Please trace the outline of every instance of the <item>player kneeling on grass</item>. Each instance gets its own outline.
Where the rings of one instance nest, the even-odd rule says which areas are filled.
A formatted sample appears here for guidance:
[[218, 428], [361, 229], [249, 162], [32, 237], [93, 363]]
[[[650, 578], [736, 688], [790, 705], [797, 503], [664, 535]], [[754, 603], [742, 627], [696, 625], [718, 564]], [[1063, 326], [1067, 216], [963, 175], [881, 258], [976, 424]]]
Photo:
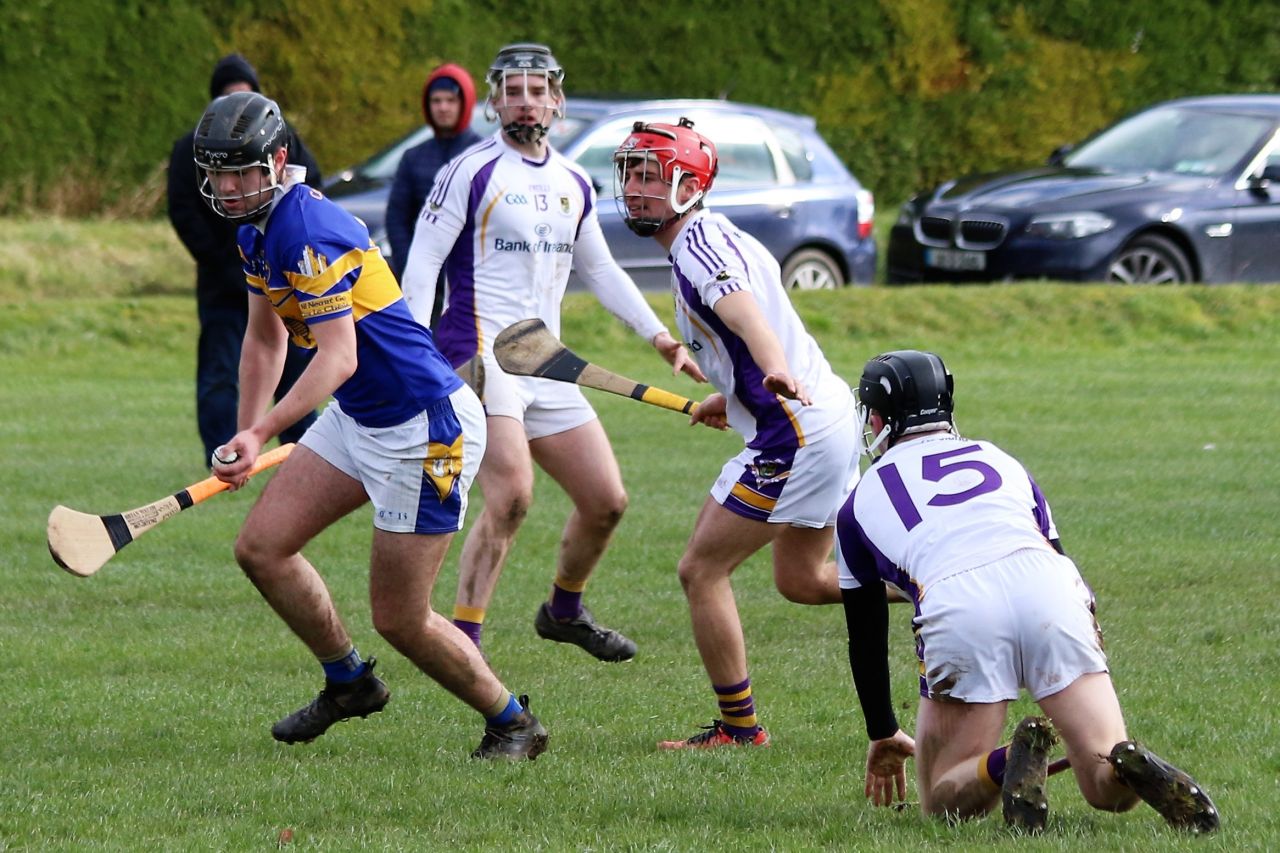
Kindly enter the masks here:
[[[1006, 823], [1033, 832], [1045, 827], [1047, 757], [1058, 729], [1082, 794], [1090, 805], [1105, 811], [1126, 811], [1144, 799], [1173, 826], [1206, 833], [1216, 829], [1220, 818], [1211, 800], [1189, 776], [1128, 738], [1093, 613], [1093, 595], [1072, 561], [1063, 554], [1050, 510], [1034, 480], [1017, 461], [987, 441], [963, 439], [953, 427], [953, 377], [936, 354], [898, 350], [868, 361], [857, 388], [872, 464], [838, 514], [837, 557], [848, 627], [850, 661], [870, 740], [864, 793], [880, 806], [905, 797], [905, 759], [916, 755], [920, 804], [925, 813], [961, 819], [985, 814], [1001, 799]], [[890, 701], [885, 583], [896, 586], [914, 600], [922, 698], [917, 719], [917, 744], [898, 727]], [[997, 747], [1010, 701], [1017, 698], [1025, 687], [1049, 719], [1029, 716], [1018, 725], [1009, 746]]]
[[[437, 351], [427, 330], [412, 319], [394, 278], [362, 223], [307, 185], [286, 165], [285, 126], [276, 104], [258, 93], [236, 93], [213, 100], [197, 126], [193, 145], [202, 194], [216, 212], [240, 225], [238, 240], [250, 292], [248, 329], [242, 351], [238, 434], [215, 452], [213, 472], [222, 480], [239, 488], [265, 442], [331, 396], [335, 399], [303, 437], [250, 512], [234, 546], [238, 562], [266, 600], [319, 659], [327, 680], [317, 699], [274, 725], [272, 736], [287, 743], [311, 741], [339, 721], [378, 712], [389, 702], [389, 690], [355, 649], [320, 575], [299, 551], [321, 531], [369, 501], [374, 505], [370, 590], [374, 626], [387, 641], [433, 679], [487, 718], [484, 737], [473, 755], [483, 758], [536, 758], [545, 748], [548, 734], [528, 708], [499, 682], [475, 647], [453, 624], [430, 609], [432, 587], [454, 533], [462, 527], [468, 490], [486, 445], [485, 417], [478, 400]], [[300, 379], [273, 408], [267, 409], [290, 340], [316, 352]]]
[[615, 154], [616, 202], [632, 231], [658, 240], [672, 259], [676, 319], [683, 339], [716, 391], [697, 407], [691, 421], [736, 430], [746, 441], [745, 449], [725, 465], [700, 513], [678, 571], [689, 606], [695, 641], [719, 704], [721, 716], [698, 735], [659, 743], [663, 750], [768, 744], [769, 737], [759, 724], [747, 664], [745, 642], [730, 581], [733, 571], [755, 552], [772, 544], [775, 585], [789, 601], [806, 604], [829, 604], [841, 601], [834, 564], [830, 560], [836, 509], [857, 480], [859, 456], [853, 400], [849, 388], [833, 371], [789, 301], [777, 262], [759, 242], [701, 205], [718, 169], [715, 145], [683, 118], [675, 125], [638, 123]]

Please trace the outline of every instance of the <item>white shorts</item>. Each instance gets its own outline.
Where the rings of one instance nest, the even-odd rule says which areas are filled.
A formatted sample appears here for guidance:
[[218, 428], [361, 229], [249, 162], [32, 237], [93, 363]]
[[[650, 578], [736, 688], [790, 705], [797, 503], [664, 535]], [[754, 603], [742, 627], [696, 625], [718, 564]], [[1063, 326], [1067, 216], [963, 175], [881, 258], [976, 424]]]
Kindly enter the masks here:
[[532, 440], [564, 432], [596, 419], [597, 415], [576, 384], [554, 380], [508, 374], [489, 356], [484, 358], [484, 407], [486, 415], [510, 417], [522, 423], [528, 440]]
[[299, 441], [330, 464], [362, 484], [374, 507], [374, 527], [390, 532], [437, 534], [456, 532], [462, 528], [467, 506], [467, 493], [482, 460], [487, 438], [486, 420], [478, 399], [467, 385], [402, 424], [387, 428], [363, 427], [343, 411], [336, 402], [330, 403]]
[[1092, 606], [1093, 595], [1072, 561], [1055, 552], [1025, 549], [992, 563], [946, 578], [925, 590], [916, 619], [917, 653], [922, 663], [921, 694], [933, 699], [985, 703], [1016, 699], [1022, 686], [1037, 700], [1063, 690], [1084, 674], [1107, 671], [1107, 664]]
[[815, 528], [834, 526], [837, 512], [856, 484], [859, 476], [859, 437], [851, 417], [848, 422], [797, 448], [755, 450], [748, 447], [726, 463], [711, 490], [711, 496], [727, 510], [753, 520]]

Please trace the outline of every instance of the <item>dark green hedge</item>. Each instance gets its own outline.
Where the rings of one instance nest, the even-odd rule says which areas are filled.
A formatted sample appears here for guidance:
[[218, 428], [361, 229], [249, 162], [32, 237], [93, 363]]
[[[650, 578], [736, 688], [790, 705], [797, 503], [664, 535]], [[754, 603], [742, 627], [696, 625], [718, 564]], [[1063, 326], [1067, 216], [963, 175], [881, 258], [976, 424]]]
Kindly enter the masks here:
[[1240, 0], [1168, 0], [1146, 5], [1123, 0], [811, 0], [734, 6], [715, 0], [639, 5], [583, 0], [513, 4], [491, 0], [272, 0], [173, 0], [166, 4], [92, 0], [56, 0], [6, 7], [0, 25], [0, 214], [39, 208], [71, 213], [152, 211], [158, 210], [163, 165], [173, 139], [192, 125], [206, 103], [208, 74], [217, 56], [238, 49], [256, 63], [266, 92], [278, 98], [328, 173], [360, 159], [419, 122], [419, 92], [424, 73], [441, 60], [459, 61], [479, 77], [499, 45], [512, 40], [545, 40], [567, 68], [569, 92], [728, 97], [811, 113], [838, 153], [887, 206], [928, 183], [963, 172], [1041, 161], [1058, 144], [1076, 140], [1127, 111], [1158, 99], [1212, 91], [1280, 91], [1280, 15], [1275, 4]]

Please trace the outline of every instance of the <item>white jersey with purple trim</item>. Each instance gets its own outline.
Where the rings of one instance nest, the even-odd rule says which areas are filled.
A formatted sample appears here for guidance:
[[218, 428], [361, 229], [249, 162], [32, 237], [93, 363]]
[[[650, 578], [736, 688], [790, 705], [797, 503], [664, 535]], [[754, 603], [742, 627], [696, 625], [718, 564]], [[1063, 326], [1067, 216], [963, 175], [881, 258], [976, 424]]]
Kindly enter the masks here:
[[931, 585], [951, 576], [982, 566], [1024, 549], [1054, 550], [1049, 541], [1058, 537], [1049, 506], [1033, 478], [1018, 461], [988, 441], [969, 440], [947, 433], [898, 442], [870, 467], [838, 513], [836, 554], [841, 587], [851, 589], [884, 579], [919, 601]]
[[[753, 449], [801, 446], [841, 423], [852, 411], [853, 399], [849, 387], [833, 370], [792, 306], [782, 282], [778, 263], [759, 241], [739, 229], [723, 215], [704, 210], [690, 216], [673, 243], [670, 257], [673, 267], [672, 289], [677, 325], [684, 341], [712, 385], [726, 397], [728, 422]], [[765, 374], [754, 361], [745, 343], [712, 310], [721, 297], [739, 291], [751, 293], [781, 344], [792, 376], [806, 387], [814, 404], [808, 407], [768, 392], [761, 384]]]
[[612, 258], [597, 220], [595, 190], [583, 168], [551, 148], [543, 162], [531, 161], [506, 142], [500, 131], [452, 160], [441, 170], [419, 216], [402, 280], [405, 297], [418, 322], [428, 323], [438, 274], [442, 266], [448, 281], [447, 302], [436, 327], [436, 343], [455, 368], [477, 353], [488, 354], [493, 338], [508, 325], [529, 318], [540, 318], [558, 338], [560, 331], [560, 308], [572, 267], [608, 310], [647, 340], [666, 329], [631, 280]]

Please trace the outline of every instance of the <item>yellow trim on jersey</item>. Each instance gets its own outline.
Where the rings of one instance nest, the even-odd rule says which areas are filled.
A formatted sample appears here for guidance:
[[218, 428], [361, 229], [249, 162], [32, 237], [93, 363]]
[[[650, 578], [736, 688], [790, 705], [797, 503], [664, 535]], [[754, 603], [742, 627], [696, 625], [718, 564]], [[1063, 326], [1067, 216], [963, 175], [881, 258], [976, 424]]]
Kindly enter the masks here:
[[[353, 318], [358, 321], [370, 314], [380, 311], [400, 299], [402, 295], [400, 288], [384, 259], [376, 249], [365, 250], [365, 261], [357, 286], [353, 290], [355, 297], [353, 308]], [[376, 258], [371, 256], [377, 254]]]
[[482, 624], [486, 615], [486, 611], [481, 608], [470, 607], [459, 604], [455, 604], [453, 612], [453, 619]]
[[776, 499], [762, 495], [741, 483], [736, 483], [732, 488], [730, 494], [744, 503], [754, 508], [771, 513], [776, 506]]
[[485, 209], [481, 217], [479, 241], [479, 259], [483, 259], [486, 250], [487, 240], [486, 234], [487, 230], [487, 224], [495, 206], [505, 196], [506, 192], [505, 187], [497, 189], [493, 199]]
[[778, 399], [781, 404], [783, 409], [792, 425], [797, 437], [798, 447], [803, 447], [807, 444], [803, 431], [794, 414], [788, 405], [785, 397], [778, 395]]
[[694, 313], [689, 308], [687, 304], [682, 302], [682, 308], [691, 325], [704, 337], [707, 342], [718, 355], [719, 352], [717, 337], [713, 334], [702, 324]]
[[257, 292], [265, 295], [267, 288], [267, 283], [266, 279], [246, 273], [245, 272], [246, 280], [250, 287]]
[[302, 272], [283, 271], [283, 275], [290, 285], [296, 290], [316, 296], [324, 296], [340, 280], [353, 270], [360, 268], [363, 264], [367, 250], [359, 249], [351, 249], [331, 264], [325, 266], [323, 256], [317, 256], [308, 245], [304, 250], [304, 264], [311, 270]]

